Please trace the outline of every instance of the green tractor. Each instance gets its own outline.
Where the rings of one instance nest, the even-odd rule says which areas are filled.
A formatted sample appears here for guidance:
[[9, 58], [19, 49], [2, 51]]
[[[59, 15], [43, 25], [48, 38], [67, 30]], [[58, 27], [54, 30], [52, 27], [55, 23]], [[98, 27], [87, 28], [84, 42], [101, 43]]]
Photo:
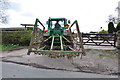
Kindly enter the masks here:
[[[73, 22], [74, 23], [70, 26], [69, 27], [70, 21], [70, 20], [65, 19], [67, 18], [49, 18], [47, 22], [47, 30], [45, 30], [45, 28], [43, 24], [38, 20], [40, 19], [36, 19], [32, 34], [31, 40], [27, 55], [30, 55], [31, 51], [32, 52], [36, 54], [43, 55], [47, 55], [52, 58], [65, 57], [75, 57], [80, 55], [80, 53], [82, 57], [82, 54], [85, 55], [84, 47], [83, 46], [82, 41], [83, 43], [82, 39], [78, 24], [77, 20]], [[76, 27], [77, 32], [76, 33], [72, 32], [72, 30], [71, 29], [73, 25], [77, 26]], [[40, 23], [40, 26], [37, 24]]]

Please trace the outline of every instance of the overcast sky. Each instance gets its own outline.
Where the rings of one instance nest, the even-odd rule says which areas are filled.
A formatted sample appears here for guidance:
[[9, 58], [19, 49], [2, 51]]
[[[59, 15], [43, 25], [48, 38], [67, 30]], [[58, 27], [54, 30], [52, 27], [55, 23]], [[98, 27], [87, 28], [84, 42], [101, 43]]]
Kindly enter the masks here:
[[82, 32], [97, 31], [98, 31], [100, 27], [104, 27], [102, 28], [107, 29], [107, 25], [106, 20], [107, 20], [109, 15], [112, 14], [118, 15], [117, 14], [117, 10], [115, 13], [115, 9], [118, 5], [119, 0], [10, 0], [11, 2], [10, 9], [7, 11], [9, 15], [9, 26], [11, 27], [20, 26], [21, 23], [29, 23], [34, 24], [36, 18], [40, 18], [39, 19], [42, 23], [46, 23], [47, 19], [50, 17], [64, 17], [71, 20], [71, 22], [75, 20], [78, 20], [80, 28]]

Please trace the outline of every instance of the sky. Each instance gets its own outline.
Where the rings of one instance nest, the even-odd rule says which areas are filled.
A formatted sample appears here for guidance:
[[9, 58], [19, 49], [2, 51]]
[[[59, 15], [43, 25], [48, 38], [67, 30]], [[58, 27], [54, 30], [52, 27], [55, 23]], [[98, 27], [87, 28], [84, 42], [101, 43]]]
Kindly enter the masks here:
[[64, 17], [70, 20], [71, 20], [71, 24], [74, 20], [78, 20], [81, 32], [84, 32], [97, 31], [101, 28], [99, 27], [103, 27], [103, 29], [107, 30], [107, 27], [108, 23], [106, 21], [108, 20], [108, 16], [111, 14], [115, 14], [113, 15], [117, 16], [117, 11], [115, 11], [115, 9], [118, 5], [119, 0], [10, 0], [11, 3], [9, 9], [8, 8], [7, 12], [9, 15], [9, 21], [8, 25], [5, 25], [5, 27], [21, 27], [20, 23], [21, 24], [33, 24], [35, 23], [35, 19], [37, 18], [44, 24], [45, 24], [48, 18], [51, 17], [55, 18], [58, 17]]

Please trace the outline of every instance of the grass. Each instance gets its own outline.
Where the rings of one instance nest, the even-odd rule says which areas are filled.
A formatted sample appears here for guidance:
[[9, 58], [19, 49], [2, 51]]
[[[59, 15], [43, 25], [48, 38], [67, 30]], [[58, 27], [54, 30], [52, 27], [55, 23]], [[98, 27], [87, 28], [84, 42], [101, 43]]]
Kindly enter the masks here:
[[0, 45], [0, 50], [7, 50], [19, 48], [23, 48], [17, 45]]
[[105, 55], [99, 54], [98, 57], [100, 58], [107, 57], [112, 59], [117, 57], [110, 55]]

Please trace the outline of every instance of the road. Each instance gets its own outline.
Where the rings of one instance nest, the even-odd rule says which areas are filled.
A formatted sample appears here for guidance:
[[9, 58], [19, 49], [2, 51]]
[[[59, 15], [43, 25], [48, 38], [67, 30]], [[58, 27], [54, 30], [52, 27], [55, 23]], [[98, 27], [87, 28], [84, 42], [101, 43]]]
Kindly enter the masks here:
[[2, 65], [3, 69], [1, 70], [3, 70], [2, 75], [3, 78], [117, 78], [117, 76], [115, 76], [103, 75], [90, 73], [76, 72], [65, 71], [55, 70], [41, 69], [28, 66], [20, 65], [19, 64], [7, 63], [3, 62]]
[[[2, 66], [0, 68], [2, 67], [2, 72], [0, 72], [1, 75], [0, 76], [2, 76], [2, 78], [116, 78], [119, 76], [111, 75], [105, 74], [107, 75], [101, 74], [97, 74], [96, 71], [99, 73], [100, 71], [104, 71], [103, 68], [107, 67], [105, 66], [107, 65], [103, 65], [104, 63], [97, 62], [96, 60], [101, 61], [96, 57], [95, 56], [97, 55], [92, 56], [94, 55], [86, 54], [88, 55], [81, 60], [77, 58], [75, 58], [75, 61], [80, 64], [78, 66], [71, 64], [69, 60], [65, 58], [59, 58], [57, 59], [49, 58], [46, 56], [36, 55], [32, 54], [30, 55], [26, 55], [27, 51], [27, 49], [22, 49], [20, 50], [10, 51], [6, 51], [2, 53], [0, 53], [0, 58], [1, 58], [3, 62], [0, 62], [0, 66], [2, 63]], [[104, 58], [102, 62], [108, 61], [107, 62], [108, 64], [112, 70], [117, 71], [117, 67], [116, 65], [118, 60], [114, 59], [110, 59]], [[95, 63], [94, 61], [96, 61], [96, 62], [96, 65], [92, 63]], [[98, 65], [98, 63], [101, 64], [99, 66], [95, 66]], [[88, 66], [94, 66], [89, 68]], [[92, 70], [96, 72], [91, 72]], [[109, 71], [109, 66], [108, 69], [107, 71]], [[91, 54], [93, 51], [92, 52], [89, 51]], [[111, 62], [113, 63], [111, 66]], [[97, 68], [98, 67], [100, 68]]]

